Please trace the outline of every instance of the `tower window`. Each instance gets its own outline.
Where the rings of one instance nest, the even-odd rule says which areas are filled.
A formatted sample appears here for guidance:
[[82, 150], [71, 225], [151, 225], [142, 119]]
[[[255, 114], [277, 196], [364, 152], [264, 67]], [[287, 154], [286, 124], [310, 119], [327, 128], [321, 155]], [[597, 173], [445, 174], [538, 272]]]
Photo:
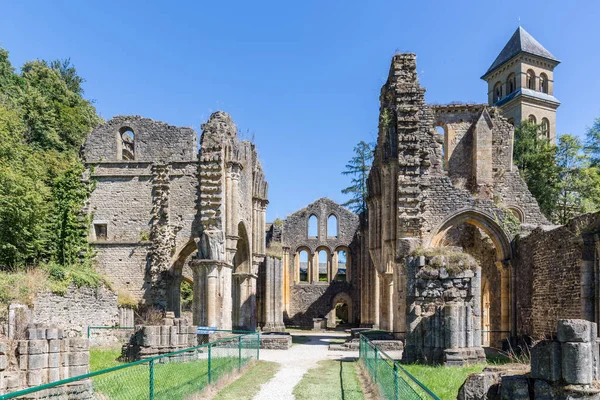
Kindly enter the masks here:
[[537, 124], [537, 121], [535, 116], [533, 115], [529, 115], [528, 120], [531, 124]]
[[302, 250], [299, 255], [299, 281], [304, 282], [308, 282], [309, 270], [309, 259], [308, 252], [304, 250]]
[[539, 84], [540, 88], [540, 91], [544, 93], [548, 93], [548, 79], [546, 74], [542, 73], [541, 75], [540, 73], [540, 80]]
[[495, 102], [497, 102], [501, 100], [502, 96], [502, 84], [501, 82], [497, 82], [494, 87], [494, 98]]
[[134, 141], [135, 136], [133, 130], [129, 127], [124, 127], [119, 130], [120, 142], [120, 160], [135, 160], [135, 139]]
[[327, 224], [327, 236], [330, 237], [337, 237], [338, 235], [338, 221], [336, 216], [332, 214], [328, 217]]
[[509, 94], [515, 91], [516, 89], [516, 77], [514, 73], [512, 73], [508, 76], [507, 81], [507, 94]]
[[527, 73], [527, 80], [526, 84], [528, 89], [536, 90], [535, 89], [535, 72], [534, 74], [533, 70], [528, 70]]
[[541, 124], [541, 134], [545, 137], [549, 139], [550, 137], [550, 131], [549, 120], [545, 118], [543, 118]]

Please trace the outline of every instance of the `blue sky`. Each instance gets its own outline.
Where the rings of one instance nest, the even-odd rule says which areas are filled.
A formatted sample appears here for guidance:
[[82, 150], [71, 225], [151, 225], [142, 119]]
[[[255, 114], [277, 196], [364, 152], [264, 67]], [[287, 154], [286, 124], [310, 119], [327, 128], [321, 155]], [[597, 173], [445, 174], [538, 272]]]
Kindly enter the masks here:
[[268, 218], [282, 217], [323, 196], [341, 202], [346, 200], [339, 190], [348, 185], [348, 178], [340, 175], [357, 141], [375, 141], [379, 91], [387, 76], [390, 59], [396, 51], [416, 52], [421, 85], [427, 87], [426, 100], [434, 104], [455, 101], [486, 102], [487, 85], [479, 79], [517, 28], [519, 17], [523, 27], [562, 62], [555, 70], [555, 95], [562, 103], [557, 116], [557, 132], [581, 135], [600, 113], [600, 82], [598, 78], [600, 27], [600, 4], [595, 0], [567, 1], [409, 1], [227, 1], [85, 1], [4, 1], [0, 13], [0, 45], [10, 51], [12, 64], [18, 67], [30, 59], [70, 58], [85, 80], [85, 96], [94, 100], [102, 118], [130, 113], [196, 129], [217, 109], [229, 112], [240, 129], [255, 139], [270, 186]]

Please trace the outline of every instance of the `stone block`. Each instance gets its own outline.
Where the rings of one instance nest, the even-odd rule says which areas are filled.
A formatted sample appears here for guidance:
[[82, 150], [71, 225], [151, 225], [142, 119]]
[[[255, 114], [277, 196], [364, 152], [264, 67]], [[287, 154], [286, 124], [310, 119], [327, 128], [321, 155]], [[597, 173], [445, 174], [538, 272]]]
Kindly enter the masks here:
[[2, 354], [1, 356], [0, 354], [0, 370], [5, 370], [8, 366], [8, 359], [6, 355]]
[[592, 331], [598, 331], [592, 325], [592, 323], [586, 320], [576, 319], [566, 319], [558, 321], [557, 334], [558, 340], [563, 343], [568, 342], [591, 342], [598, 334]]
[[531, 350], [531, 377], [535, 379], [542, 379], [546, 381], [553, 382], [559, 381], [561, 378], [561, 371], [562, 367], [561, 362], [561, 346], [559, 342], [547, 340], [543, 340], [536, 344]]
[[60, 379], [60, 369], [58, 368], [48, 368], [47, 372], [48, 376], [48, 381], [49, 383], [59, 381]]
[[555, 400], [556, 398], [553, 388], [549, 383], [539, 379], [534, 381], [534, 398], [537, 400]]
[[85, 351], [81, 351], [83, 352], [73, 352], [68, 354], [68, 358], [69, 366], [72, 366], [70, 367], [76, 366], [89, 365], [89, 352]]
[[29, 355], [28, 360], [28, 370], [35, 370], [45, 368], [49, 367], [48, 366], [48, 354], [32, 354], [34, 355]]
[[38, 340], [38, 332], [37, 328], [27, 328], [26, 333], [26, 338], [29, 340]]
[[502, 400], [530, 400], [529, 393], [528, 381], [525, 375], [509, 375], [501, 377], [500, 390], [500, 396]]
[[142, 333], [144, 336], [147, 335], [160, 335], [160, 326], [144, 326], [142, 329]]
[[38, 386], [42, 384], [43, 382], [43, 372], [40, 368], [36, 370], [29, 370], [27, 373], [27, 382], [28, 386]]
[[590, 343], [583, 343], [569, 342], [561, 344], [562, 360], [562, 377], [567, 383], [574, 384], [589, 384], [592, 382], [593, 374], [593, 363]]
[[69, 351], [73, 352], [80, 351], [88, 351], [89, 349], [89, 340], [86, 338], [70, 338], [69, 341]]
[[48, 352], [51, 353], [60, 353], [61, 349], [61, 340], [59, 339], [48, 340]]
[[78, 366], [70, 366], [69, 369], [69, 377], [73, 377], [83, 375], [89, 373], [89, 365], [82, 365]]
[[37, 340], [46, 339], [46, 328], [43, 328], [39, 327], [35, 329], [37, 330], [36, 336], [37, 335]]
[[7, 343], [1, 342], [0, 343], [0, 354], [8, 354], [8, 349], [9, 347]]
[[46, 331], [46, 339], [50, 340], [54, 339], [58, 339], [58, 329], [56, 328], [48, 328]]
[[46, 340], [31, 340], [29, 341], [28, 350], [28, 354], [32, 355], [33, 354], [39, 354], [48, 353], [48, 341]]
[[61, 363], [61, 354], [59, 353], [49, 353], [48, 356], [48, 368], [56, 368], [60, 367]]
[[18, 358], [19, 369], [24, 371], [28, 369], [28, 355], [24, 354], [26, 355], [19, 355]]

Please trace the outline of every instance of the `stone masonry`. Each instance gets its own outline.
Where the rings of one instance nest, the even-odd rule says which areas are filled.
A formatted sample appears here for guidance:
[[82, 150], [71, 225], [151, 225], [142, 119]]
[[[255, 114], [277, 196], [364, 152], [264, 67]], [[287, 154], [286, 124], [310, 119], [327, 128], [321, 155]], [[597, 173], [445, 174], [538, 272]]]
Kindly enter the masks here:
[[[26, 339], [0, 342], [0, 394], [3, 394], [65, 379], [89, 373], [89, 341], [85, 338], [68, 338], [64, 336], [63, 330], [52, 325], [32, 324], [26, 329]], [[92, 398], [92, 386], [90, 380], [84, 380], [72, 385], [62, 386], [39, 393], [40, 398], [66, 395], [69, 398], [79, 398], [83, 399]]]
[[485, 356], [481, 343], [481, 269], [473, 258], [456, 250], [434, 255], [425, 251], [425, 255], [409, 256], [406, 261], [407, 279], [407, 313], [408, 329], [403, 360], [407, 362], [419, 362], [449, 365], [465, 365], [485, 362]]

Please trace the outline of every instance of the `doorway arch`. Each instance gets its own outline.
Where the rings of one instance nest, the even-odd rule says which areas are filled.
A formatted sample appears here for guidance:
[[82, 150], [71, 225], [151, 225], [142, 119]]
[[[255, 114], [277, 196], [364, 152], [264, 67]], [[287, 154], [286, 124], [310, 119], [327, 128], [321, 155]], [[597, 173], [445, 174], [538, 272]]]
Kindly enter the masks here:
[[327, 314], [328, 324], [329, 327], [337, 327], [338, 311], [339, 311], [338, 306], [343, 309], [345, 309], [346, 317], [345, 323], [352, 324], [354, 323], [352, 303], [351, 297], [345, 292], [342, 292], [335, 295], [332, 300], [331, 305], [331, 311]]

